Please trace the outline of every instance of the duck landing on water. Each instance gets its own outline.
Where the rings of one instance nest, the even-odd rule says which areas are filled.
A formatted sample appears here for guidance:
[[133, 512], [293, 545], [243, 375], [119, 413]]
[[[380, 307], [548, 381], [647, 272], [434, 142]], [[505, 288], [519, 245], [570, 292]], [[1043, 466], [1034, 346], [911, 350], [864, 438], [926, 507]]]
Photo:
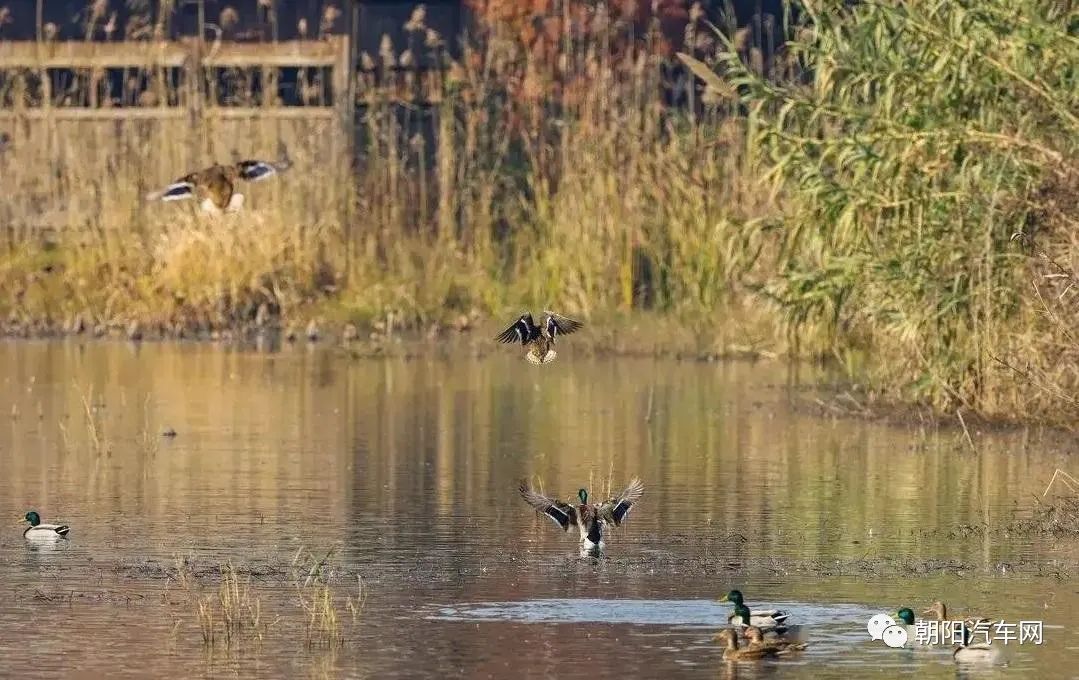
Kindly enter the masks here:
[[527, 482], [522, 481], [519, 486], [519, 491], [523, 499], [537, 510], [550, 518], [564, 530], [568, 532], [571, 525], [577, 526], [580, 534], [580, 553], [582, 557], [599, 557], [605, 549], [604, 534], [606, 528], [610, 526], [620, 526], [633, 506], [643, 496], [644, 486], [639, 479], [635, 478], [618, 496], [598, 505], [588, 503], [588, 491], [582, 487], [578, 492], [579, 504], [574, 505], [550, 498], [531, 489]]
[[558, 335], [568, 335], [583, 327], [583, 323], [546, 310], [544, 310], [546, 317], [542, 328], [535, 324], [531, 313], [524, 314], [509, 327], [496, 336], [495, 340], [501, 343], [510, 343], [520, 341], [523, 347], [530, 348], [525, 357], [533, 365], [540, 365], [552, 362], [558, 356], [554, 348], [555, 340]]
[[277, 162], [258, 160], [243, 160], [230, 165], [215, 164], [207, 168], [185, 175], [162, 189], [145, 195], [146, 200], [167, 202], [180, 200], [197, 199], [202, 210], [213, 215], [238, 212], [243, 208], [244, 196], [236, 191], [236, 186], [240, 180], [252, 182], [268, 179], [291, 167], [291, 162], [286, 157]]

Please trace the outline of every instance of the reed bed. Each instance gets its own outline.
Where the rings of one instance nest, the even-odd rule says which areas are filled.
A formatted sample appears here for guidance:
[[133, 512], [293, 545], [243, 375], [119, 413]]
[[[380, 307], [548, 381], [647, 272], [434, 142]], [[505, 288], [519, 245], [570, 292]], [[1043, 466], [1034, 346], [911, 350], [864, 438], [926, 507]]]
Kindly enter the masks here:
[[[207, 573], [195, 574], [188, 558], [178, 557], [169, 584], [175, 583], [177, 591], [186, 598], [179, 603], [189, 608], [197, 625], [203, 646], [230, 649], [247, 644], [259, 644], [271, 634], [302, 640], [305, 647], [336, 648], [353, 639], [358, 629], [368, 592], [362, 577], [357, 575], [354, 589], [331, 585], [325, 573], [331, 566], [334, 549], [317, 558], [305, 548], [299, 548], [281, 582], [253, 583], [251, 573], [234, 566], [231, 560]], [[186, 617], [179, 617], [174, 625], [179, 630]], [[170, 601], [167, 586], [164, 599]]]
[[[446, 63], [445, 85], [430, 106], [403, 106], [385, 91], [361, 87], [355, 136], [334, 123], [269, 119], [99, 123], [47, 120], [14, 129], [0, 163], [12, 199], [0, 208], [9, 246], [0, 259], [0, 313], [16, 328], [128, 328], [133, 320], [166, 334], [275, 323], [301, 326], [315, 316], [364, 328], [391, 317], [398, 328], [430, 328], [531, 307], [553, 307], [594, 320], [626, 319], [646, 312], [680, 327], [700, 353], [728, 354], [737, 349], [833, 358], [875, 389], [872, 396], [997, 418], [1074, 422], [1079, 347], [1073, 338], [1077, 169], [1076, 9], [1062, 0], [987, 1], [974, 8], [950, 0], [898, 3], [801, 2], [801, 19], [763, 17], [743, 28], [691, 11], [684, 28], [686, 61], [675, 60], [659, 21], [624, 21], [601, 6], [583, 21], [547, 16], [539, 43], [513, 13], [493, 16], [456, 61]], [[274, 155], [287, 148], [296, 168], [276, 181], [245, 188], [252, 211], [212, 223], [177, 206], [143, 206], [141, 192], [211, 160]], [[393, 54], [366, 56], [375, 69]]]

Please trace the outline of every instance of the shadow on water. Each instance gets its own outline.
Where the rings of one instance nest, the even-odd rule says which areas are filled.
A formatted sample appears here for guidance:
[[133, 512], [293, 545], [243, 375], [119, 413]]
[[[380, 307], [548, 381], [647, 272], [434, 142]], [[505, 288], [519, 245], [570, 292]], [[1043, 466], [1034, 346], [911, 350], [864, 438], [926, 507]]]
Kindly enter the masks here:
[[[999, 527], [1030, 514], [1031, 498], [1068, 459], [1027, 435], [977, 434], [978, 455], [950, 432], [817, 418], [792, 407], [821, 376], [814, 370], [771, 363], [696, 364], [634, 359], [575, 359], [569, 346], [554, 364], [536, 370], [514, 354], [476, 358], [355, 361], [304, 347], [261, 353], [199, 345], [82, 344], [69, 342], [0, 342], [0, 480], [0, 510], [15, 518], [30, 509], [73, 528], [68, 541], [29, 546], [14, 523], [0, 534], [0, 577], [8, 596], [0, 611], [0, 653], [6, 672], [22, 677], [162, 677], [555, 677], [584, 673], [595, 678], [958, 676], [947, 649], [920, 655], [870, 641], [864, 625], [870, 615], [944, 599], [958, 611], [975, 611], [1008, 621], [1045, 620], [1045, 644], [1014, 646], [1009, 666], [969, 677], [1013, 676], [1066, 668], [1078, 650], [1079, 545], [1059, 536], [966, 528]], [[575, 535], [563, 533], [520, 501], [514, 488], [521, 478], [541, 479], [545, 491], [569, 499], [581, 485], [624, 484], [634, 475], [645, 481], [645, 494], [627, 522], [609, 535], [605, 559], [577, 559]], [[797, 657], [753, 664], [726, 664], [712, 635], [730, 611], [714, 600], [733, 586], [742, 589], [751, 605], [787, 608], [809, 648]], [[345, 597], [361, 577], [368, 596], [353, 631], [331, 644], [312, 643], [309, 632], [320, 590], [297, 591], [294, 556], [305, 546], [314, 556], [334, 553], [316, 572], [343, 618]], [[198, 605], [217, 607], [226, 571], [255, 621], [228, 646], [203, 643]]]

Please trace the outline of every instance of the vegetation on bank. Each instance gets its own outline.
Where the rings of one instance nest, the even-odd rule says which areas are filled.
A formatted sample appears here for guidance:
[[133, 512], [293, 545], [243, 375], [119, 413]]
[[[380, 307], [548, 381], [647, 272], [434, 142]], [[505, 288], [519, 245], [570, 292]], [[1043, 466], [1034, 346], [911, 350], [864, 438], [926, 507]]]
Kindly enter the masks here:
[[[837, 359], [884, 397], [1006, 418], [1070, 422], [1079, 410], [1074, 311], [1079, 132], [1079, 12], [1064, 0], [875, 2], [802, 1], [798, 24], [762, 21], [744, 30], [722, 25], [718, 34], [698, 15], [685, 28], [687, 59], [698, 81], [679, 75], [656, 26], [628, 45], [600, 12], [574, 34], [555, 20], [544, 31], [564, 37], [557, 50], [527, 50], [517, 25], [491, 28], [450, 70], [450, 85], [425, 134], [420, 119], [385, 101], [367, 109], [360, 162], [350, 166], [344, 140], [310, 122], [258, 121], [166, 129], [170, 122], [135, 121], [118, 131], [82, 121], [27, 128], [0, 156], [0, 169], [13, 197], [0, 212], [14, 245], [0, 260], [0, 312], [17, 326], [39, 321], [125, 326], [133, 320], [168, 333], [273, 324], [304, 326], [310, 317], [367, 327], [475, 326], [479, 318], [546, 306], [591, 319], [646, 315], [663, 318], [701, 352], [726, 354], [734, 347]], [[245, 187], [253, 210], [215, 223], [173, 206], [140, 206], [141, 190], [214, 159], [274, 153], [285, 140], [297, 168], [271, 186]], [[44, 243], [33, 224], [53, 227]]]

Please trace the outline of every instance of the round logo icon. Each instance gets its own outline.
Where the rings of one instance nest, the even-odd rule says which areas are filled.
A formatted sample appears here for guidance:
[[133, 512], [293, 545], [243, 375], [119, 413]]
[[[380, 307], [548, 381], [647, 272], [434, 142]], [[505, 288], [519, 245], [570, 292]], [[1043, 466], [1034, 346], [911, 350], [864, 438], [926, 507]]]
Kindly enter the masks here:
[[879, 614], [872, 617], [869, 621], [867, 627], [869, 634], [873, 640], [882, 640], [884, 630], [891, 626], [895, 626], [895, 620], [886, 614]]

